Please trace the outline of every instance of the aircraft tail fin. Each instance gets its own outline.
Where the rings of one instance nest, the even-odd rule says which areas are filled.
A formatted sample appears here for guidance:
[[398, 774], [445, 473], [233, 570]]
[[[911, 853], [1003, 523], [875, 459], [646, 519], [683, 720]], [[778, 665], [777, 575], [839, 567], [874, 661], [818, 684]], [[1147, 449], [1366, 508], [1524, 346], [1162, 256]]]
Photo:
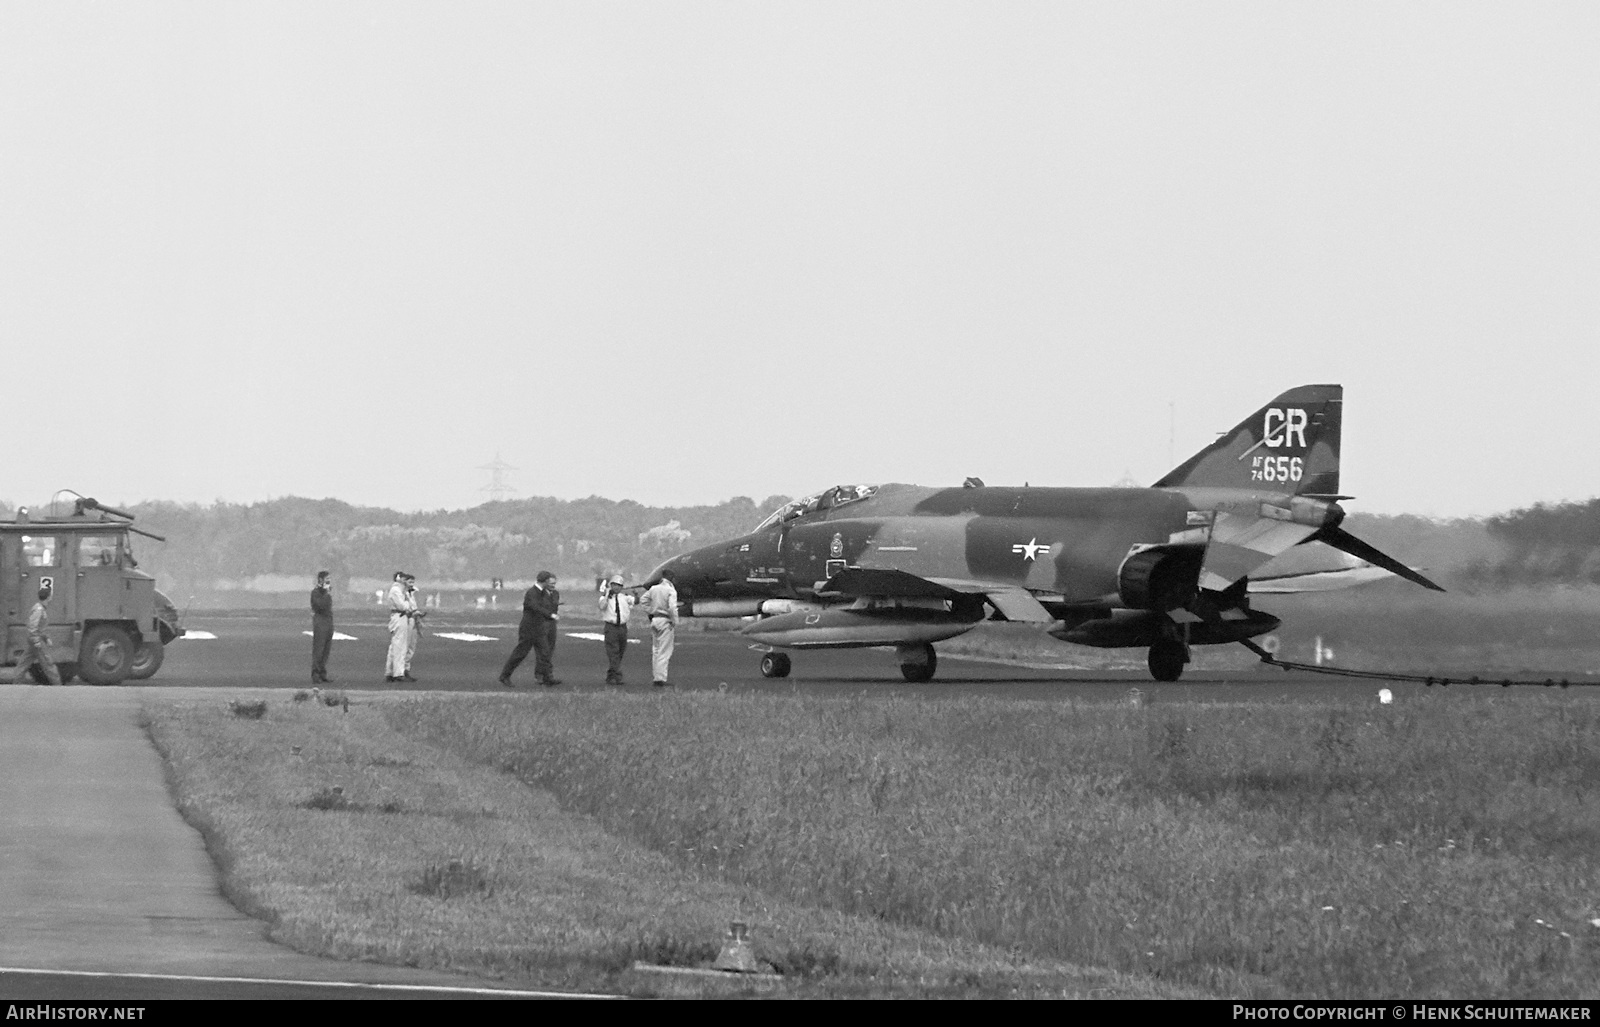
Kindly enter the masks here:
[[1339, 458], [1343, 386], [1335, 384], [1304, 385], [1284, 392], [1214, 442], [1157, 481], [1153, 487], [1201, 486], [1257, 489], [1308, 495], [1333, 496], [1339, 494]]

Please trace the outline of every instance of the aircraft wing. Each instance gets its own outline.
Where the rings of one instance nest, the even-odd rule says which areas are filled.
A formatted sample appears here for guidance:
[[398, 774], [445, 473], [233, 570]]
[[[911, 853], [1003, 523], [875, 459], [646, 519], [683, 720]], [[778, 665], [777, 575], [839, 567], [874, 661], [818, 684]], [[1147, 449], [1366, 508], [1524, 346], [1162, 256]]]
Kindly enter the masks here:
[[1008, 621], [1031, 623], [1054, 623], [1057, 619], [1049, 614], [1031, 592], [1021, 586], [979, 581], [959, 581], [941, 578], [934, 581], [971, 594], [982, 594], [997, 611]]
[[820, 591], [845, 595], [890, 598], [929, 598], [952, 600], [964, 595], [983, 595], [1006, 620], [1033, 623], [1052, 623], [1056, 621], [1027, 589], [1013, 584], [968, 579], [926, 578], [903, 571], [891, 569], [847, 568], [827, 581]]

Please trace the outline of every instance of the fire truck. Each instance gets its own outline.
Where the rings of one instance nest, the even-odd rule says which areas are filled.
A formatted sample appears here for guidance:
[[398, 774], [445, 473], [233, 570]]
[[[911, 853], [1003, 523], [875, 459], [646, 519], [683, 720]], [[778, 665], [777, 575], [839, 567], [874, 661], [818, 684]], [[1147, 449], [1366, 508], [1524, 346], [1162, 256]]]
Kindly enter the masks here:
[[155, 588], [155, 578], [137, 568], [131, 535], [140, 535], [165, 542], [162, 537], [132, 526], [133, 515], [75, 494], [70, 514], [36, 516], [21, 507], [12, 521], [0, 521], [0, 610], [4, 616], [4, 645], [0, 665], [17, 666], [27, 648], [27, 620], [41, 586], [48, 583], [54, 591], [49, 604], [48, 651], [65, 681], [75, 676], [93, 685], [111, 685], [152, 676], [162, 663], [165, 645], [184, 634], [175, 606]]

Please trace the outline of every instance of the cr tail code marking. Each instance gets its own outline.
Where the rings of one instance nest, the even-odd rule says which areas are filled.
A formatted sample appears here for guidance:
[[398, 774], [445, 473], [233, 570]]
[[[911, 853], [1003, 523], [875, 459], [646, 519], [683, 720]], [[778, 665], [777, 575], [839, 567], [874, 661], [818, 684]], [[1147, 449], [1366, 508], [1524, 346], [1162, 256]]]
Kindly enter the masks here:
[[1281, 409], [1270, 406], [1264, 413], [1262, 438], [1242, 453], [1238, 459], [1242, 460], [1263, 445], [1270, 448], [1289, 447], [1306, 448], [1305, 430], [1309, 420], [1306, 410], [1299, 408]]

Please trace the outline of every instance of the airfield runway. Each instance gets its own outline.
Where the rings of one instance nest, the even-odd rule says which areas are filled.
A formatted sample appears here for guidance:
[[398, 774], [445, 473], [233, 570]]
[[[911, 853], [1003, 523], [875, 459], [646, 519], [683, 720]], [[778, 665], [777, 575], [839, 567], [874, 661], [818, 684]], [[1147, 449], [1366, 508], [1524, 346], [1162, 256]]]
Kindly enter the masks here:
[[[1198, 669], [1190, 668], [1178, 683], [1157, 683], [1142, 670], [1114, 671], [1028, 666], [954, 656], [941, 651], [936, 679], [923, 685], [904, 682], [891, 651], [875, 649], [792, 651], [793, 671], [786, 679], [764, 679], [757, 669], [759, 654], [736, 632], [679, 631], [670, 675], [678, 690], [750, 693], [869, 694], [933, 699], [980, 694], [1004, 698], [1085, 702], [1123, 702], [1136, 687], [1147, 702], [1168, 703], [1263, 700], [1312, 703], [1389, 688], [1397, 700], [1410, 694], [1471, 695], [1491, 686], [1432, 688], [1419, 684], [1356, 680], [1256, 666], [1237, 671], [1206, 670], [1204, 649]], [[364, 610], [342, 617], [329, 665], [334, 687], [349, 690], [413, 689], [505, 692], [495, 679], [517, 638], [513, 614], [434, 614], [420, 644], [413, 669], [419, 683], [399, 687], [382, 681], [388, 630], [372, 613]], [[182, 639], [168, 647], [166, 662], [151, 685], [309, 688], [309, 617], [286, 611], [251, 615], [192, 616], [187, 623], [196, 632], [214, 636]], [[606, 665], [598, 622], [563, 619], [556, 651], [556, 672], [564, 690], [603, 690]], [[637, 623], [624, 669], [632, 690], [650, 691], [648, 629]], [[532, 655], [513, 676], [520, 690], [535, 689]], [[1600, 688], [1568, 689], [1573, 698], [1600, 699]], [[1063, 662], [1084, 650], [1062, 644]]]

